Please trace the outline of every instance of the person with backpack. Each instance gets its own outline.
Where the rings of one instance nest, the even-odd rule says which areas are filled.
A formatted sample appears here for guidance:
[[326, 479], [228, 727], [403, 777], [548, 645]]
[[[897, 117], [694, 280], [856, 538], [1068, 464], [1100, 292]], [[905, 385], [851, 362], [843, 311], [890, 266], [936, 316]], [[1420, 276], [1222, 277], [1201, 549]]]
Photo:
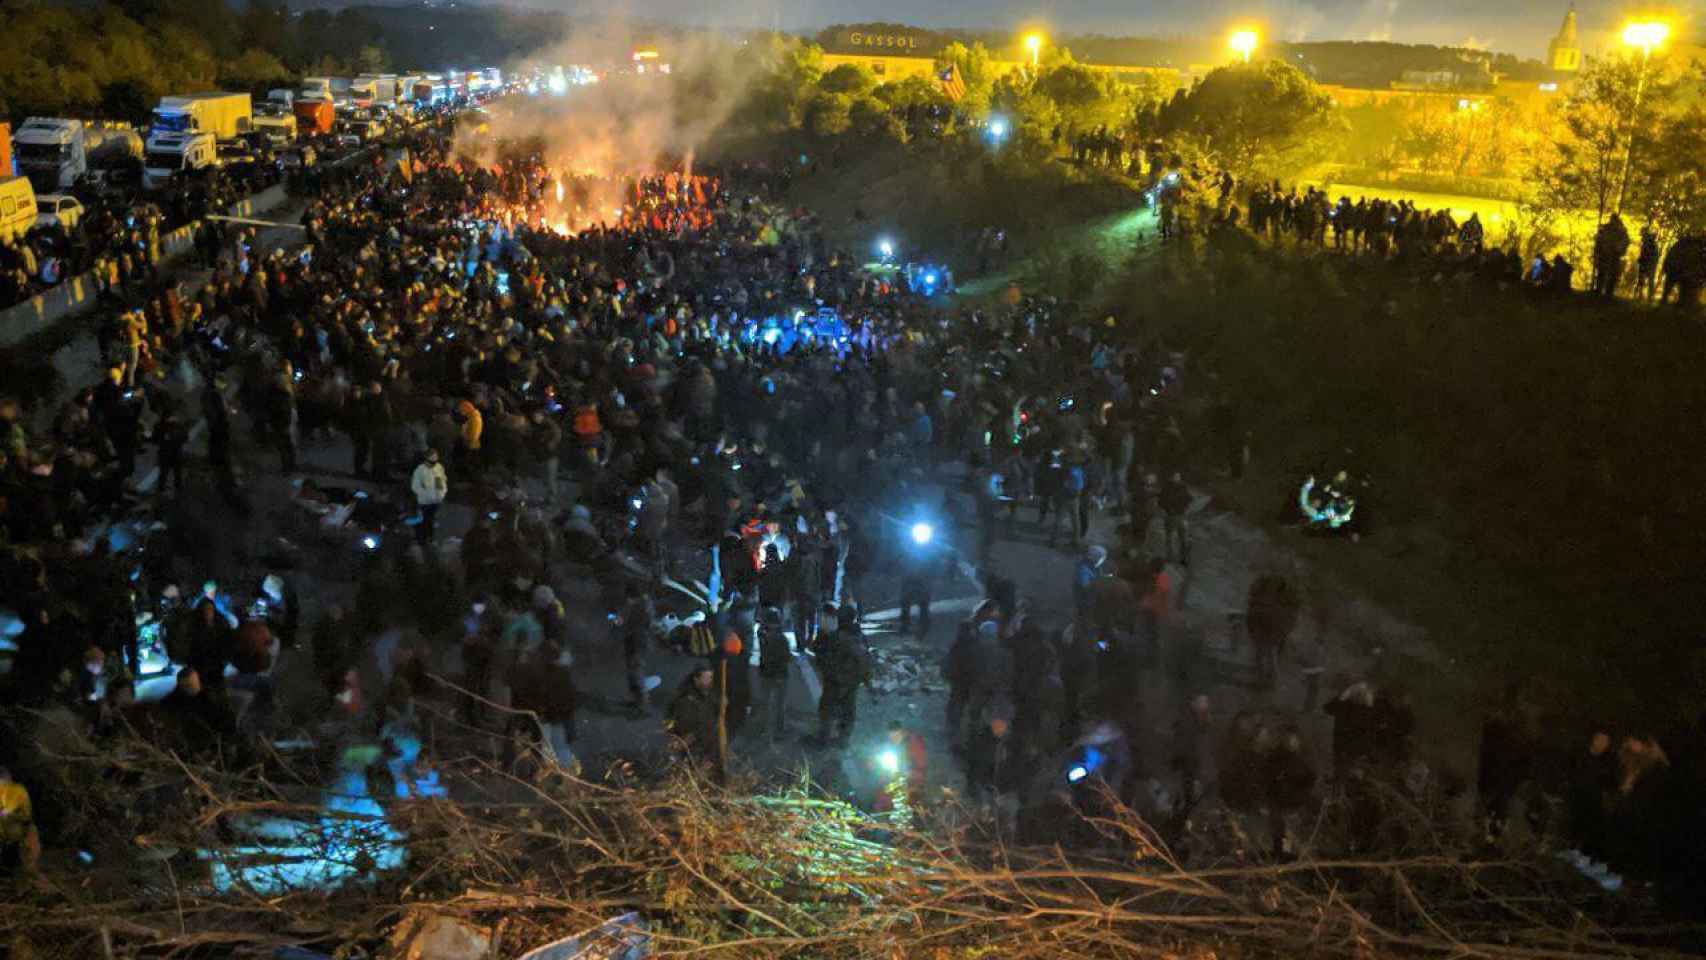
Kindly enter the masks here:
[[817, 654], [819, 670], [822, 674], [822, 691], [819, 708], [820, 730], [814, 740], [815, 745], [847, 747], [857, 718], [857, 688], [870, 680], [871, 660], [854, 606], [843, 604], [837, 612], [834, 629], [821, 632]]

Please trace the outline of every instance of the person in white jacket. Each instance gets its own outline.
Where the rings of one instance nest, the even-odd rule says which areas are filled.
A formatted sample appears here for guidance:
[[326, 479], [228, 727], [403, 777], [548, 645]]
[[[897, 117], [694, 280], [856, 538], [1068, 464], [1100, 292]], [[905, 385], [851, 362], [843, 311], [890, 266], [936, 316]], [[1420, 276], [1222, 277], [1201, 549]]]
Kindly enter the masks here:
[[417, 539], [423, 547], [431, 543], [434, 537], [437, 511], [447, 495], [447, 476], [436, 449], [428, 448], [424, 459], [414, 470], [411, 479], [411, 488], [420, 510], [420, 522], [417, 528]]

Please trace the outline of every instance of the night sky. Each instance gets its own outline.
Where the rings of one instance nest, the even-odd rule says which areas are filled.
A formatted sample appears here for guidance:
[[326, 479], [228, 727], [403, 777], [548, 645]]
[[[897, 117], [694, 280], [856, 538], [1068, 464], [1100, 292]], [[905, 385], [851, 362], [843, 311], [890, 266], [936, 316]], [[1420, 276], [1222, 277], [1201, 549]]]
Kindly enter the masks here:
[[[833, 23], [891, 21], [930, 27], [1003, 28], [1038, 23], [1063, 32], [1097, 32], [1120, 36], [1220, 34], [1236, 21], [1253, 20], [1263, 24], [1267, 35], [1290, 40], [1367, 40], [1470, 45], [1535, 57], [1542, 56], [1569, 5], [1567, 0], [1248, 0], [904, 0], [737, 0], [725, 3], [708, 0], [619, 0], [614, 4], [590, 0], [531, 0], [529, 6], [597, 16], [625, 8], [638, 18], [685, 19], [698, 23], [772, 25], [795, 30], [819, 28]], [[1591, 53], [1605, 45], [1607, 33], [1638, 8], [1616, 0], [1583, 0], [1577, 4], [1584, 48]], [[1695, 23], [1706, 22], [1706, 2], [1691, 0], [1673, 8]]]

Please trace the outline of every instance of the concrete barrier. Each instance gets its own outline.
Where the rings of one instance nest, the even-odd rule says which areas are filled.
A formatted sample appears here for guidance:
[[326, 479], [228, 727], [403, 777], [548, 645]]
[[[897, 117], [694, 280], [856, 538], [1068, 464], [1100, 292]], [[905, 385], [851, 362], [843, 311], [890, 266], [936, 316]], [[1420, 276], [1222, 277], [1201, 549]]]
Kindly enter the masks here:
[[[0, 347], [14, 344], [92, 305], [100, 289], [91, 271], [66, 280], [43, 293], [0, 312]], [[284, 186], [280, 184], [258, 192], [232, 206], [228, 213], [237, 216], [250, 216], [268, 211], [284, 203], [287, 197]], [[163, 234], [160, 238], [161, 264], [191, 249], [195, 233], [200, 225], [198, 221]]]

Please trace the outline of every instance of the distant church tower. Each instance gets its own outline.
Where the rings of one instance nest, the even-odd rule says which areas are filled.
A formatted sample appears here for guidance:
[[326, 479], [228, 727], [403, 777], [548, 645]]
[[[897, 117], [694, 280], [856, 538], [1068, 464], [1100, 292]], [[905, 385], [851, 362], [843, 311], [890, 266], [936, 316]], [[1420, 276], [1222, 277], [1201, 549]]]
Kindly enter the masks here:
[[1564, 19], [1559, 32], [1550, 42], [1548, 52], [1548, 63], [1552, 70], [1562, 72], [1575, 72], [1579, 70], [1581, 56], [1577, 32], [1576, 14], [1573, 3]]

